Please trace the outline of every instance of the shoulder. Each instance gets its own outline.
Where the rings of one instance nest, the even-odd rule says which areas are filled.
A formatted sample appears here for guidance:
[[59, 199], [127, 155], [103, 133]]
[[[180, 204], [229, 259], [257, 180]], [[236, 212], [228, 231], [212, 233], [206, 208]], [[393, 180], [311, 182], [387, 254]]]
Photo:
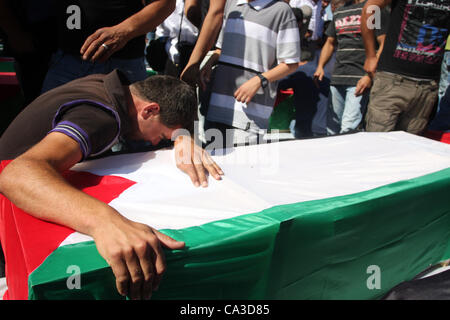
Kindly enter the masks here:
[[279, 20], [282, 24], [288, 22], [292, 22], [292, 21], [296, 22], [296, 19], [293, 11], [291, 6], [285, 2], [280, 0], [276, 1], [274, 1], [265, 8], [265, 9], [269, 11], [273, 14], [274, 18]]
[[91, 104], [80, 104], [67, 110], [62, 115], [56, 116], [52, 131], [63, 133], [78, 142], [82, 151], [84, 158], [96, 153], [101, 152], [115, 140], [117, 139], [119, 132], [119, 124], [113, 115], [107, 110]]
[[288, 13], [292, 13], [292, 8], [289, 4], [284, 1], [278, 0], [274, 0], [269, 6], [274, 9], [276, 9], [275, 8], [281, 12]]
[[361, 12], [366, 2], [361, 3], [349, 5], [346, 5], [342, 6], [335, 10], [335, 11], [333, 14], [333, 16], [341, 14], [343, 15], [356, 13]]

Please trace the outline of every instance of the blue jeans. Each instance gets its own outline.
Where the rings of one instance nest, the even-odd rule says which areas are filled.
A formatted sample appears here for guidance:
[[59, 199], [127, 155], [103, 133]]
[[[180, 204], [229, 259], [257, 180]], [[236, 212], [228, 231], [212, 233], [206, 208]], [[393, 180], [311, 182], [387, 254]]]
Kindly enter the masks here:
[[327, 134], [327, 125], [326, 121], [327, 115], [327, 110], [329, 102], [329, 90], [331, 74], [334, 67], [335, 57], [335, 53], [331, 58], [325, 67], [325, 75], [322, 81], [319, 82], [319, 87], [317, 87], [313, 80], [315, 71], [317, 67], [319, 58], [322, 50], [316, 50], [313, 55], [313, 59], [304, 65], [300, 66], [297, 71], [279, 81], [279, 89], [293, 88], [294, 92], [295, 118], [295, 123], [292, 124], [292, 130], [294, 135], [297, 139], [323, 136]]
[[130, 83], [145, 79], [147, 77], [144, 57], [133, 59], [123, 59], [111, 58], [103, 63], [85, 61], [81, 59], [81, 56], [77, 56], [65, 53], [61, 50], [58, 50], [51, 58], [49, 69], [44, 81], [41, 93], [43, 93], [73, 80], [92, 74], [105, 74], [109, 73], [115, 69], [121, 70], [127, 77]]
[[439, 99], [437, 111], [434, 118], [430, 123], [428, 127], [430, 130], [445, 131], [450, 131], [450, 85], [449, 87], [450, 79], [450, 51], [446, 51], [444, 57], [441, 70], [441, 76], [439, 86]]
[[330, 92], [331, 96], [327, 116], [327, 134], [330, 135], [345, 133], [356, 129], [361, 122], [368, 102], [368, 96], [367, 94], [356, 96], [355, 95], [356, 86], [336, 85], [337, 86], [330, 85]]

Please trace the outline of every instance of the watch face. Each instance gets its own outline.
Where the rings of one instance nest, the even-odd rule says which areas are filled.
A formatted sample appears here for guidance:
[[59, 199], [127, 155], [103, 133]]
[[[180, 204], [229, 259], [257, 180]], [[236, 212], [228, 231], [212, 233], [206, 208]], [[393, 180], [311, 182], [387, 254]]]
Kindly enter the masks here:
[[267, 86], [268, 82], [268, 81], [265, 77], [260, 74], [258, 75], [261, 80], [261, 87], [264, 88]]
[[262, 82], [263, 89], [264, 88], [267, 86], [268, 82], [268, 81], [265, 77]]

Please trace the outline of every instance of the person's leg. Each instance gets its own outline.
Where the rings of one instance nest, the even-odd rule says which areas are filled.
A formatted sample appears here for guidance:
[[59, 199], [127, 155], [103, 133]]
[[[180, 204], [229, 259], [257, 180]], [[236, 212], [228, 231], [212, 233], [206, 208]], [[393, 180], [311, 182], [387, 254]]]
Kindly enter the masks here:
[[169, 75], [175, 77], [179, 77], [180, 73], [179, 68], [174, 64], [170, 58], [169, 57], [166, 61], [164, 72], [165, 75]]
[[[198, 137], [201, 142], [204, 143], [206, 142], [205, 135], [205, 124], [211, 93], [211, 87], [213, 80], [215, 76], [215, 68], [214, 66], [211, 76], [211, 80], [207, 84], [205, 90], [202, 90], [198, 85], [196, 89], [198, 100]], [[210, 50], [206, 55], [201, 64], [200, 69], [204, 66], [211, 56], [214, 51]]]
[[365, 120], [366, 122], [365, 127], [367, 132], [384, 132], [393, 131], [396, 127], [398, 119], [402, 111], [409, 102], [409, 98], [407, 96], [412, 93], [403, 87], [397, 76], [383, 72], [377, 72], [375, 76], [373, 85], [371, 90], [369, 103]]
[[53, 54], [50, 63], [49, 69], [45, 78], [42, 88], [41, 93], [43, 93], [80, 77], [80, 72], [82, 65], [81, 59], [72, 55], [64, 53], [62, 50], [58, 50], [57, 52]]
[[341, 121], [341, 128], [340, 133], [345, 133], [357, 129], [362, 119], [364, 111], [365, 105], [364, 107], [365, 98], [363, 101], [363, 95], [355, 96], [356, 86], [348, 86], [346, 89], [345, 101], [345, 105]]
[[205, 139], [206, 141], [203, 146], [206, 150], [211, 151], [219, 149], [224, 149], [228, 147], [233, 147], [233, 137], [231, 129], [232, 127], [228, 125], [221, 123], [205, 119], [204, 127]]
[[450, 51], [446, 51], [443, 62], [442, 69], [441, 77], [439, 87], [439, 98], [438, 107], [435, 115], [428, 127], [430, 130], [445, 131], [450, 130], [450, 85], [449, 87], [450, 79], [450, 71], [449, 73], [450, 65]]
[[132, 83], [138, 81], [143, 80], [147, 78], [147, 74], [145, 65], [144, 57], [132, 59], [121, 59], [113, 58], [108, 60], [105, 64], [103, 73], [111, 73], [114, 69], [118, 69], [123, 72], [128, 79]]
[[397, 129], [406, 131], [407, 132], [415, 134], [421, 134], [427, 126], [430, 116], [438, 99], [438, 84], [436, 81], [432, 81], [428, 84], [416, 84], [416, 93], [408, 106], [408, 108], [401, 116], [397, 125]]
[[329, 100], [329, 104], [327, 112], [327, 135], [333, 135], [338, 134], [341, 130], [341, 123], [345, 105], [346, 93], [346, 86], [340, 85], [336, 86], [330, 85], [330, 94], [331, 96]]
[[449, 84], [450, 72], [449, 74], [450, 60], [450, 51], [446, 51], [444, 55], [444, 56], [441, 67], [441, 73], [439, 85], [439, 92], [438, 94], [439, 98], [439, 102], [445, 94], [448, 86]]

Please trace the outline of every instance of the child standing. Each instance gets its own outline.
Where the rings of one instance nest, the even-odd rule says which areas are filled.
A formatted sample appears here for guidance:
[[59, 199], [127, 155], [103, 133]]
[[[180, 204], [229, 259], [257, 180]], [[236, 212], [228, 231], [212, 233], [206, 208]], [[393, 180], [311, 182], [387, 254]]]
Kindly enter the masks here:
[[[271, 114], [277, 93], [277, 81], [295, 71], [300, 61], [300, 44], [299, 31], [295, 17], [289, 5], [283, 1], [265, 0], [231, 0], [226, 3], [224, 18], [224, 23], [216, 45], [217, 49], [202, 70], [202, 77], [207, 81], [212, 78], [211, 94], [205, 129], [218, 128], [222, 134], [224, 146], [228, 147], [247, 142], [254, 143], [263, 130], [268, 128], [268, 120]], [[217, 67], [214, 71], [215, 75], [211, 78], [211, 68], [217, 63]], [[207, 140], [212, 136], [206, 131]]]

